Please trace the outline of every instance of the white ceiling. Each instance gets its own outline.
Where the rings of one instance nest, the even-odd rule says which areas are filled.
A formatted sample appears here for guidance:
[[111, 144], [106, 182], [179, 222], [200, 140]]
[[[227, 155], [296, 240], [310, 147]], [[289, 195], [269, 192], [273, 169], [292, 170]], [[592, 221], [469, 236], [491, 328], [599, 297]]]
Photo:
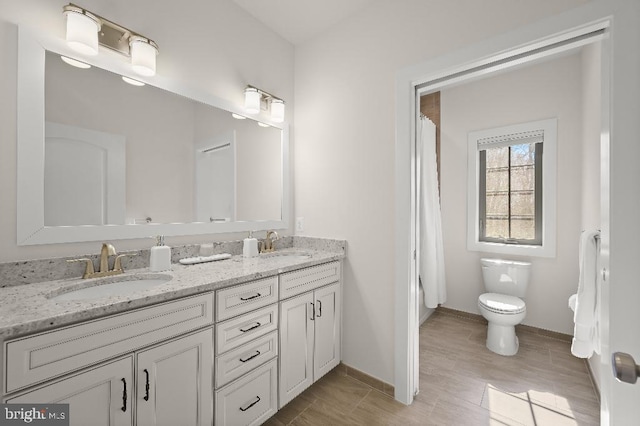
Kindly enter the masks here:
[[253, 16], [294, 45], [301, 44], [326, 30], [340, 21], [363, 9], [376, 0], [233, 0], [240, 6]]

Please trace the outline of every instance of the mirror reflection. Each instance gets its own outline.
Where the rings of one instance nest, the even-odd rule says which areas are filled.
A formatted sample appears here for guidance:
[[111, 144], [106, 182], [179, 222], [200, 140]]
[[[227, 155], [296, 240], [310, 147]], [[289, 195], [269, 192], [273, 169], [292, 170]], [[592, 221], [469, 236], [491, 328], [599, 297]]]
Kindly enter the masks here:
[[253, 221], [262, 220], [282, 220], [282, 130], [272, 127], [262, 127], [254, 120], [233, 118], [229, 112], [150, 86], [134, 86], [123, 81], [119, 75], [98, 68], [80, 69], [64, 63], [58, 55], [47, 51], [45, 62], [45, 226]]

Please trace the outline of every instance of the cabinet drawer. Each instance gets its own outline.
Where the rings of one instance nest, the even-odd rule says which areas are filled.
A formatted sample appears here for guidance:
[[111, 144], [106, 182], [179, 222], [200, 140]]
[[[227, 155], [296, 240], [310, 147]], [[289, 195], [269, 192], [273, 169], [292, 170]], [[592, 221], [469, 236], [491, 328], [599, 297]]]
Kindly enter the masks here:
[[275, 276], [269, 278], [255, 281], [217, 291], [216, 317], [217, 321], [220, 321], [237, 316], [278, 301], [278, 278]]
[[340, 280], [340, 262], [337, 261], [283, 274], [280, 276], [280, 299], [285, 299], [314, 289], [321, 286], [335, 282]]
[[215, 408], [216, 425], [260, 425], [277, 411], [277, 359], [274, 359], [243, 377], [221, 389], [216, 392], [216, 401]]
[[277, 329], [278, 323], [278, 305], [275, 304], [267, 307], [221, 323], [216, 324], [216, 330], [215, 334], [216, 342], [216, 354], [218, 355], [237, 347], [267, 333]]
[[5, 364], [6, 392], [10, 392], [132, 351], [213, 323], [213, 293], [201, 295], [112, 316], [6, 342], [5, 347], [6, 359]]
[[254, 368], [275, 357], [278, 355], [278, 331], [273, 331], [267, 335], [250, 342], [226, 353], [215, 360], [215, 371], [216, 389], [225, 385], [241, 376]]

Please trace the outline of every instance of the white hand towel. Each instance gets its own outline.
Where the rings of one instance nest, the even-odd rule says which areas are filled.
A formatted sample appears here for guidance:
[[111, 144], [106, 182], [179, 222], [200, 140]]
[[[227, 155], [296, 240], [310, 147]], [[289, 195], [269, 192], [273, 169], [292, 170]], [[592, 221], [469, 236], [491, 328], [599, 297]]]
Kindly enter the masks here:
[[575, 312], [576, 308], [577, 294], [572, 294], [568, 300], [568, 305], [572, 312]]
[[597, 287], [597, 273], [598, 243], [599, 231], [584, 231], [581, 236], [579, 258], [580, 274], [575, 304], [574, 323], [575, 321], [574, 334], [571, 350], [574, 356], [582, 358], [589, 358], [595, 350], [600, 351], [598, 327], [599, 303], [599, 293]]

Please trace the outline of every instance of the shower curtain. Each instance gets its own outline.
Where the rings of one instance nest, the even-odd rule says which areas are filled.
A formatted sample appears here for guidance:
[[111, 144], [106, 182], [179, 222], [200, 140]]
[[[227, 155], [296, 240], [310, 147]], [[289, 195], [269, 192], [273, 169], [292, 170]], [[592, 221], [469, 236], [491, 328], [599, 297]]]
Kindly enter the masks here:
[[436, 126], [432, 121], [421, 115], [421, 139], [419, 144], [418, 211], [419, 216], [420, 244], [419, 274], [424, 292], [424, 302], [427, 308], [435, 308], [446, 301], [446, 290], [441, 216], [440, 202], [436, 161]]

